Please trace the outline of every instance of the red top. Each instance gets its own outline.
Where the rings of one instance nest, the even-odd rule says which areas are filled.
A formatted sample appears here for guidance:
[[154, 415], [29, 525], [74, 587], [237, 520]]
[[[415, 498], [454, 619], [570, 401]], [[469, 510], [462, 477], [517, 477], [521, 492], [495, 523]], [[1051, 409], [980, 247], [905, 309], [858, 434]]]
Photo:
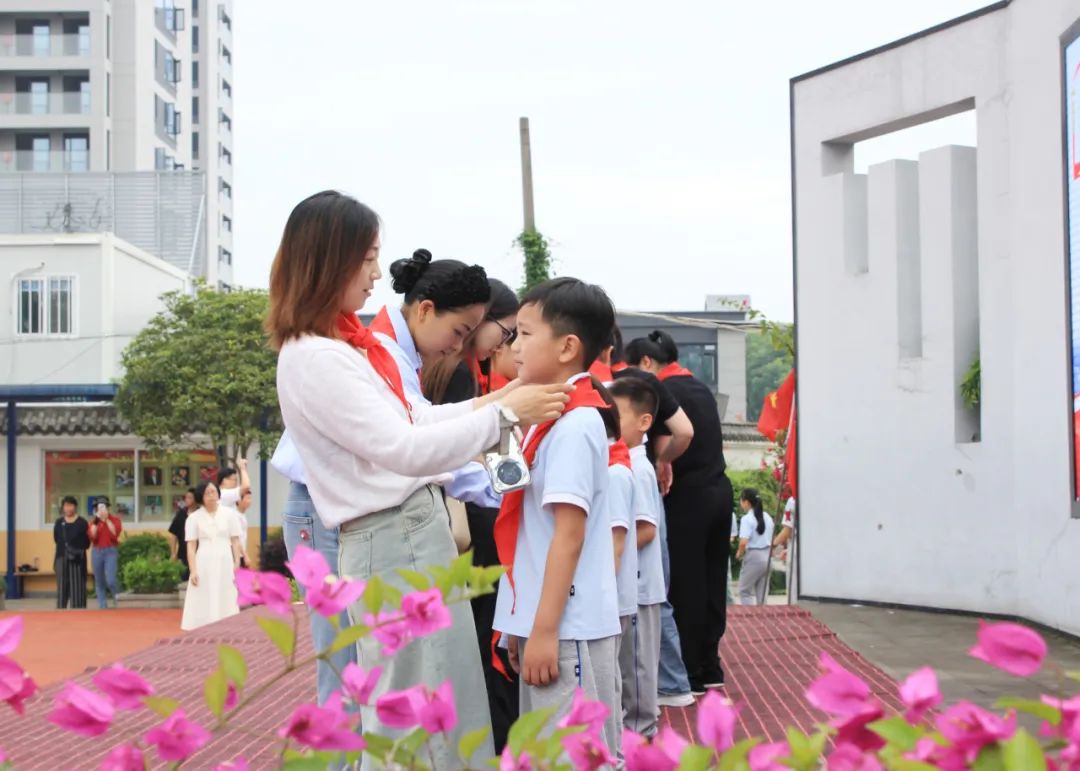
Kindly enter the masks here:
[[122, 531], [122, 523], [120, 519], [114, 515], [109, 514], [108, 519], [112, 524], [115, 530], [115, 536], [103, 522], [99, 522], [96, 518], [89, 520], [92, 533], [96, 524], [96, 535], [91, 535], [91, 544], [96, 548], [109, 548], [118, 546], [119, 536]]

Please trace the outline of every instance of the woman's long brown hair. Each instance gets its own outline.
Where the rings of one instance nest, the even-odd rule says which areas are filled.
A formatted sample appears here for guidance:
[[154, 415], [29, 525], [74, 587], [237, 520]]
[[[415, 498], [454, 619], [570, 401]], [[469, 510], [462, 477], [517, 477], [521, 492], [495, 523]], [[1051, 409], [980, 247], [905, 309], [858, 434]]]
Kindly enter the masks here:
[[379, 218], [373, 210], [349, 196], [336, 191], [323, 191], [301, 201], [290, 214], [271, 271], [269, 290], [270, 307], [265, 326], [273, 348], [277, 350], [286, 342], [304, 334], [330, 336], [338, 313], [342, 294], [359, 269], [378, 236]]

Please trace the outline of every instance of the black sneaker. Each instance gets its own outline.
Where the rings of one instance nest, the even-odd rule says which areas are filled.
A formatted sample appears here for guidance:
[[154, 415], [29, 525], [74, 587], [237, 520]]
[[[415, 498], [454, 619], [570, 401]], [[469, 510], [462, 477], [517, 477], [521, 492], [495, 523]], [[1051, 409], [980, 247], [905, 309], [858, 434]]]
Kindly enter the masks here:
[[701, 696], [705, 694], [706, 690], [706, 686], [702, 683], [697, 681], [691, 680], [690, 683], [690, 691], [693, 696]]

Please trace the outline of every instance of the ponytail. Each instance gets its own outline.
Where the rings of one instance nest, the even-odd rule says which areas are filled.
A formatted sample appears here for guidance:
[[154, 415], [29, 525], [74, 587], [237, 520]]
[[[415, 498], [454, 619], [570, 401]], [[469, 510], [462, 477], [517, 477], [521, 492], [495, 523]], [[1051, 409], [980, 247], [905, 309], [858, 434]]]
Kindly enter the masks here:
[[749, 503], [753, 510], [757, 523], [756, 531], [759, 536], [765, 532], [765, 524], [763, 504], [760, 495], [756, 489], [752, 488], [742, 490], [741, 499]]

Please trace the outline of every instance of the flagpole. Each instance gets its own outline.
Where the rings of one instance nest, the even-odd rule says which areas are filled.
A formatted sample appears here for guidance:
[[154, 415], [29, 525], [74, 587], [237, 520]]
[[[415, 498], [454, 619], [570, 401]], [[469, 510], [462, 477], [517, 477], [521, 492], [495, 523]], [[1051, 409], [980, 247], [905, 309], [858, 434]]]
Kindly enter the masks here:
[[[789, 540], [788, 553], [788, 560], [786, 582], [787, 604], [792, 605], [793, 585], [793, 578], [796, 573], [796, 567], [795, 562], [797, 558], [795, 546], [795, 517], [797, 516], [798, 502], [796, 498], [796, 510], [793, 514], [792, 521], [792, 534]], [[787, 432], [785, 436], [785, 457], [787, 454], [787, 446], [791, 439], [792, 428], [794, 427], [797, 401], [793, 391], [792, 405]], [[785, 462], [783, 478], [781, 485], [781, 492], [790, 473]], [[781, 514], [781, 525], [784, 519]]]

